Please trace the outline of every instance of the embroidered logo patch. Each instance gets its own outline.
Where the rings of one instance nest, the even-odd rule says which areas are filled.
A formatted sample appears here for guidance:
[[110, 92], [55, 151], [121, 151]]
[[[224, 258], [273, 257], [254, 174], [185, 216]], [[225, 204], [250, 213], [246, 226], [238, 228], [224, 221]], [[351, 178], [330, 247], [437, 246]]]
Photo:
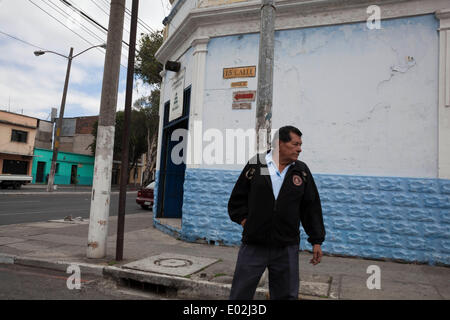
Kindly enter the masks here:
[[252, 179], [254, 175], [256, 170], [254, 168], [250, 168], [245, 174], [246, 178], [250, 180]]
[[301, 177], [297, 175], [293, 175], [293, 184], [297, 186], [301, 186], [302, 182], [302, 181]]

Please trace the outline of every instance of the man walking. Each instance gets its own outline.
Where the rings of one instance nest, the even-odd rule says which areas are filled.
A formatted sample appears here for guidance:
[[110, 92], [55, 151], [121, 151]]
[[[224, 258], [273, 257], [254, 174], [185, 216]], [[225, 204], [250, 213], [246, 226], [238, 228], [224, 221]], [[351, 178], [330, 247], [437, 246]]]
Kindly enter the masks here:
[[320, 263], [322, 255], [321, 245], [325, 238], [325, 229], [323, 223], [321, 205], [318, 191], [311, 173], [305, 163], [297, 160], [301, 151], [302, 139], [302, 133], [296, 128], [292, 126], [286, 126], [279, 129], [272, 143], [273, 149], [264, 154], [258, 155], [247, 163], [234, 187], [229, 200], [228, 209], [231, 220], [243, 226], [242, 243], [239, 251], [230, 295], [230, 299], [235, 300], [253, 299], [256, 288], [264, 270], [268, 267], [269, 273], [269, 286], [270, 298], [275, 300], [286, 299], [293, 300], [298, 299], [299, 281], [299, 272], [298, 257], [300, 237], [299, 230], [301, 222], [308, 236], [308, 240], [313, 246], [313, 257], [310, 262], [315, 265]]

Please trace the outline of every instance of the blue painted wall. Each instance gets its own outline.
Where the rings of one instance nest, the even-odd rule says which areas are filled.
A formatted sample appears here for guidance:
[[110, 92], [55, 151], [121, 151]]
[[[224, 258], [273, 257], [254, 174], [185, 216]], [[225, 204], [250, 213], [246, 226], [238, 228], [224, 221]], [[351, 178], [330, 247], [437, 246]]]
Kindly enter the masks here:
[[[314, 174], [321, 198], [327, 235], [322, 249], [328, 253], [373, 258], [384, 258], [422, 262], [433, 264], [439, 263], [450, 265], [450, 180], [385, 177], [353, 176]], [[227, 203], [233, 187], [239, 175], [240, 171], [221, 170], [187, 169], [184, 187], [183, 212], [181, 236], [184, 240], [193, 242], [199, 240], [214, 241], [228, 245], [240, 245], [242, 227], [230, 221], [227, 211]], [[305, 233], [301, 227], [301, 249], [311, 249]], [[164, 229], [157, 222], [157, 228]]]

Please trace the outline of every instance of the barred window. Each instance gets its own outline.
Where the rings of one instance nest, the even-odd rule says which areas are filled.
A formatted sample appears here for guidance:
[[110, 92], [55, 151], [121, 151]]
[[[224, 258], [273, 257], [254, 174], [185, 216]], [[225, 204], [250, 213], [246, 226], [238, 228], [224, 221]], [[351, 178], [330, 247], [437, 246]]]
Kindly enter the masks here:
[[11, 141], [20, 142], [26, 143], [27, 142], [28, 132], [24, 131], [21, 131], [12, 129], [11, 140]]

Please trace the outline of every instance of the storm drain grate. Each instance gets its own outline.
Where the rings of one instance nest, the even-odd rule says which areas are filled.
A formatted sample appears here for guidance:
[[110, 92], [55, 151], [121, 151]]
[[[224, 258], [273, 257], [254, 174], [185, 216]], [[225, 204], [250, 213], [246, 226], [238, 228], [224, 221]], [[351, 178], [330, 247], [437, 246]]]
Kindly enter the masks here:
[[125, 278], [119, 279], [119, 285], [130, 288], [131, 289], [138, 290], [163, 296], [167, 298], [173, 298], [177, 296], [177, 288], [161, 285], [138, 281], [133, 279]]

